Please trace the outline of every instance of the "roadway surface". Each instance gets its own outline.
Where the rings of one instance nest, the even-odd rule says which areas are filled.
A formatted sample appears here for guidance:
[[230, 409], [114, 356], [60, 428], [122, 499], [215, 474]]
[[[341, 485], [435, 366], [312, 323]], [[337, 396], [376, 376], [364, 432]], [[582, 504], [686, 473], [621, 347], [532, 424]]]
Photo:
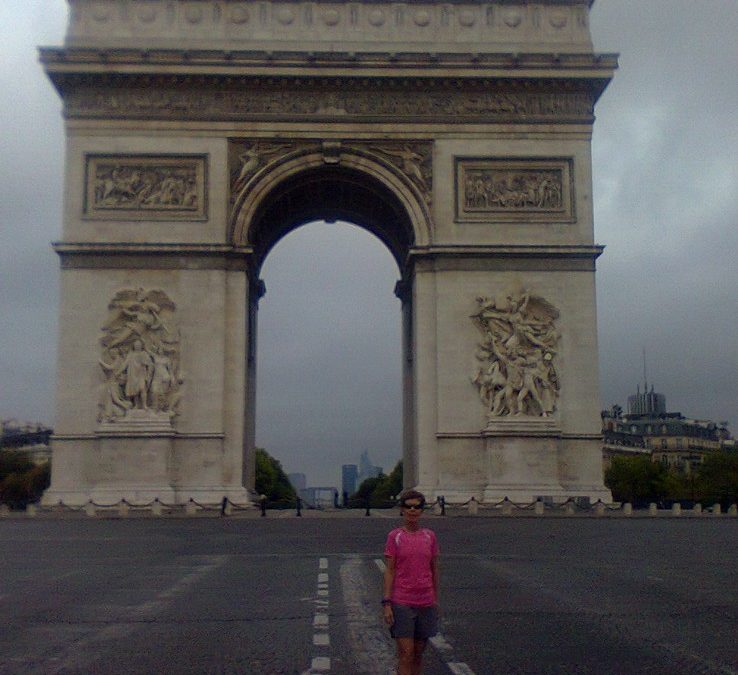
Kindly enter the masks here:
[[[381, 555], [385, 534], [397, 522], [394, 514], [376, 512], [370, 517], [303, 517], [270, 513], [268, 517], [165, 519], [4, 519], [0, 525], [0, 673], [87, 674], [123, 673], [386, 674], [392, 670], [394, 647], [381, 624]], [[442, 635], [428, 651], [424, 674], [508, 675], [513, 673], [703, 675], [738, 673], [738, 519], [707, 517], [695, 519], [499, 518], [445, 518], [426, 516], [424, 523], [437, 531], [441, 550]]]

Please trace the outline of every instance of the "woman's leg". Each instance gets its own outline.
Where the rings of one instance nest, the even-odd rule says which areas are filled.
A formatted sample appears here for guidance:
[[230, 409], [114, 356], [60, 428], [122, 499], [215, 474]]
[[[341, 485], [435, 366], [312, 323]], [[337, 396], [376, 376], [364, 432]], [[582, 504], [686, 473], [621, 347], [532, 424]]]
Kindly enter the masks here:
[[412, 675], [420, 675], [422, 670], [422, 656], [427, 644], [427, 639], [415, 639], [414, 642], [413, 668]]
[[398, 675], [414, 675], [415, 651], [415, 645], [416, 641], [411, 637], [406, 638], [396, 638], [398, 658], [398, 667], [397, 671]]

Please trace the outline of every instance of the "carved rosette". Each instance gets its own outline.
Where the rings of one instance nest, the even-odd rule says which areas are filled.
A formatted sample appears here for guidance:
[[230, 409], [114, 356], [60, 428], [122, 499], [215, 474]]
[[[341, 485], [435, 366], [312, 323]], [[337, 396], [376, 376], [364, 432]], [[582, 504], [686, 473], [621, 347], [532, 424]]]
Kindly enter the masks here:
[[171, 427], [171, 420], [177, 415], [183, 380], [180, 370], [180, 336], [175, 317], [176, 306], [163, 291], [139, 289], [120, 290], [108, 305], [109, 315], [102, 329], [100, 366], [104, 380], [101, 390], [98, 419], [102, 426]]
[[489, 422], [511, 417], [548, 418], [555, 412], [560, 387], [556, 366], [558, 346], [560, 335], [556, 325], [560, 312], [549, 302], [525, 289], [515, 289], [494, 298], [483, 297], [477, 298], [477, 312], [470, 317], [483, 336], [476, 355], [479, 365], [472, 381], [477, 386], [480, 398], [485, 407]]

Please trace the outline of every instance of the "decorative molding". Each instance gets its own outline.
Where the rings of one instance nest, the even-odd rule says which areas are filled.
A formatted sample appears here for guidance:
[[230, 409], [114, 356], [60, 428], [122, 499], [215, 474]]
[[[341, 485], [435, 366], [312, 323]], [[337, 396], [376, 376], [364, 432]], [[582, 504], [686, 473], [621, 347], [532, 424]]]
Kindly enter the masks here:
[[496, 46], [524, 41], [539, 42], [551, 49], [565, 45], [572, 51], [592, 50], [588, 21], [590, 0], [549, 0], [479, 3], [457, 0], [450, 2], [416, 1], [411, 3], [394, 1], [363, 3], [322, 0], [315, 2], [242, 1], [202, 0], [195, 2], [170, 2], [163, 0], [70, 0], [71, 10], [66, 39], [67, 44], [86, 45], [124, 41], [154, 45], [173, 44], [184, 41], [196, 41], [210, 48], [224, 44], [232, 45], [253, 42], [267, 45], [286, 44], [301, 49], [310, 49], [313, 43], [329, 41], [335, 45], [352, 44], [371, 48], [372, 43], [390, 43], [410, 49], [419, 45], [472, 43], [490, 51]]
[[522, 423], [534, 425], [536, 429], [556, 425], [549, 420], [556, 408], [560, 384], [555, 364], [560, 336], [556, 324], [560, 312], [546, 300], [521, 287], [499, 294], [496, 298], [477, 297], [477, 312], [470, 317], [483, 336], [476, 355], [480, 364], [472, 381], [478, 388], [480, 397], [485, 407], [490, 431], [498, 428], [500, 424], [518, 427]]
[[109, 155], [90, 154], [85, 156], [85, 193], [84, 216], [88, 218], [122, 220], [205, 220], [207, 216], [207, 157], [203, 155], [135, 155], [131, 154]]
[[344, 121], [391, 121], [395, 123], [516, 123], [520, 124], [551, 123], [591, 124], [596, 93], [586, 82], [541, 80], [470, 79], [461, 82], [453, 78], [333, 78], [255, 77], [139, 76], [108, 75], [87, 78], [65, 74], [57, 83], [65, 102], [65, 115], [72, 119], [160, 119], [165, 120], [335, 122]]
[[176, 306], [163, 291], [139, 289], [120, 290], [108, 305], [109, 315], [102, 329], [100, 366], [105, 380], [101, 387], [98, 420], [100, 433], [123, 431], [130, 433], [162, 433], [172, 429], [172, 419], [177, 416], [183, 380], [180, 370], [180, 335], [175, 319]]
[[505, 158], [455, 158], [456, 222], [573, 222], [575, 218], [574, 207], [573, 159]]
[[232, 139], [230, 146], [231, 203], [240, 202], [256, 174], [300, 153], [321, 152], [325, 164], [340, 164], [342, 154], [350, 152], [366, 156], [386, 166], [390, 166], [418, 191], [428, 206], [432, 201], [432, 141], [421, 141], [412, 139], [399, 141], [366, 141], [344, 140], [320, 141], [316, 139], [296, 139], [275, 141], [271, 139]]

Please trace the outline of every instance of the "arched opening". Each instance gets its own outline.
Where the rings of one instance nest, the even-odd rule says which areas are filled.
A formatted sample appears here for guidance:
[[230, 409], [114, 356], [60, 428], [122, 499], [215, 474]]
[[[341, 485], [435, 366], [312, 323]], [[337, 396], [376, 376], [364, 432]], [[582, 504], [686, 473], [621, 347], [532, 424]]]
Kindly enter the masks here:
[[308, 487], [335, 487], [342, 492], [341, 467], [345, 464], [360, 465], [360, 455], [367, 450], [372, 463], [388, 473], [402, 456], [401, 304], [393, 292], [399, 269], [383, 243], [364, 229], [341, 221], [334, 223], [316, 222], [301, 226], [279, 241], [267, 255], [260, 274], [267, 290], [259, 304], [255, 443], [280, 460], [287, 473], [305, 473]]
[[[395, 419], [401, 419], [401, 444], [407, 482], [415, 467], [412, 337], [412, 271], [409, 262], [410, 251], [428, 228], [425, 220], [418, 222], [417, 213], [426, 213], [425, 207], [397, 174], [382, 166], [352, 166], [350, 161], [337, 165], [326, 164], [321, 158], [302, 157], [301, 161], [279, 165], [269, 173], [256, 177], [237, 209], [234, 224], [234, 243], [251, 250], [246, 405], [245, 418], [245, 485], [253, 486], [253, 448], [270, 443], [270, 434], [257, 427], [256, 401], [265, 400], [257, 395], [257, 316], [266, 281], [272, 284], [280, 281], [264, 279], [270, 265], [264, 266], [270, 253], [290, 233], [310, 223], [325, 222], [328, 228], [338, 222], [346, 233], [356, 226], [372, 234], [384, 245], [394, 259], [395, 291], [401, 302], [400, 320], [395, 323], [396, 344], [401, 344], [395, 382], [399, 380], [401, 393], [394, 397]], [[325, 444], [334, 448], [328, 454], [336, 457], [341, 454], [347, 464], [355, 463], [363, 450], [376, 451], [376, 459], [387, 472], [395, 466], [384, 466], [398, 442], [370, 434], [365, 411], [361, 412], [361, 394], [352, 399], [353, 410], [343, 412], [350, 418], [333, 427], [334, 437]], [[294, 253], [289, 265], [308, 268], [332, 247], [327, 239], [311, 254]], [[340, 322], [335, 316], [323, 319], [323, 330], [350, 352], [354, 338], [347, 334], [342, 342]], [[299, 353], [299, 327], [284, 329], [287, 342], [280, 341], [280, 348], [288, 365], [290, 351]], [[389, 353], [368, 358], [368, 363], [361, 363], [361, 355], [349, 365], [346, 378], [362, 379], [372, 359], [392, 358]], [[291, 433], [271, 435], [278, 448], [299, 443], [299, 432], [293, 427]], [[343, 280], [330, 290], [330, 296], [340, 304], [352, 271], [346, 268]], [[383, 417], [389, 420], [388, 431], [392, 428], [392, 417], [381, 411], [381, 404], [393, 400], [391, 396], [377, 403], [372, 422], [381, 426]], [[331, 405], [329, 401], [318, 410], [304, 411], [313, 426], [315, 415], [331, 420]], [[370, 287], [375, 295], [381, 292], [377, 286], [393, 282], [381, 280], [376, 272], [359, 284]], [[277, 363], [273, 373], [261, 373], [259, 379], [287, 377]], [[274, 424], [275, 413], [267, 408], [259, 421], [262, 425]], [[321, 440], [315, 438], [306, 444], [313, 446], [311, 455], [319, 457]], [[336, 363], [326, 357], [325, 368], [336, 368]], [[263, 342], [272, 343], [277, 339], [261, 335]], [[330, 377], [318, 383], [318, 387], [326, 387]], [[381, 379], [374, 382], [376, 392], [381, 386]], [[387, 326], [391, 331], [392, 321], [383, 321]], [[362, 389], [358, 381], [353, 391]], [[291, 424], [300, 425], [296, 416]], [[396, 307], [389, 312], [397, 317]], [[269, 326], [266, 331], [280, 330]]]
[[295, 228], [310, 222], [321, 220], [328, 222], [344, 221], [353, 223], [374, 233], [387, 247], [394, 256], [401, 271], [404, 267], [409, 249], [414, 243], [413, 226], [406, 211], [397, 197], [376, 178], [353, 168], [324, 165], [300, 172], [281, 181], [255, 211], [252, 224], [249, 228], [247, 242], [254, 250], [257, 274], [270, 250], [280, 239]]

